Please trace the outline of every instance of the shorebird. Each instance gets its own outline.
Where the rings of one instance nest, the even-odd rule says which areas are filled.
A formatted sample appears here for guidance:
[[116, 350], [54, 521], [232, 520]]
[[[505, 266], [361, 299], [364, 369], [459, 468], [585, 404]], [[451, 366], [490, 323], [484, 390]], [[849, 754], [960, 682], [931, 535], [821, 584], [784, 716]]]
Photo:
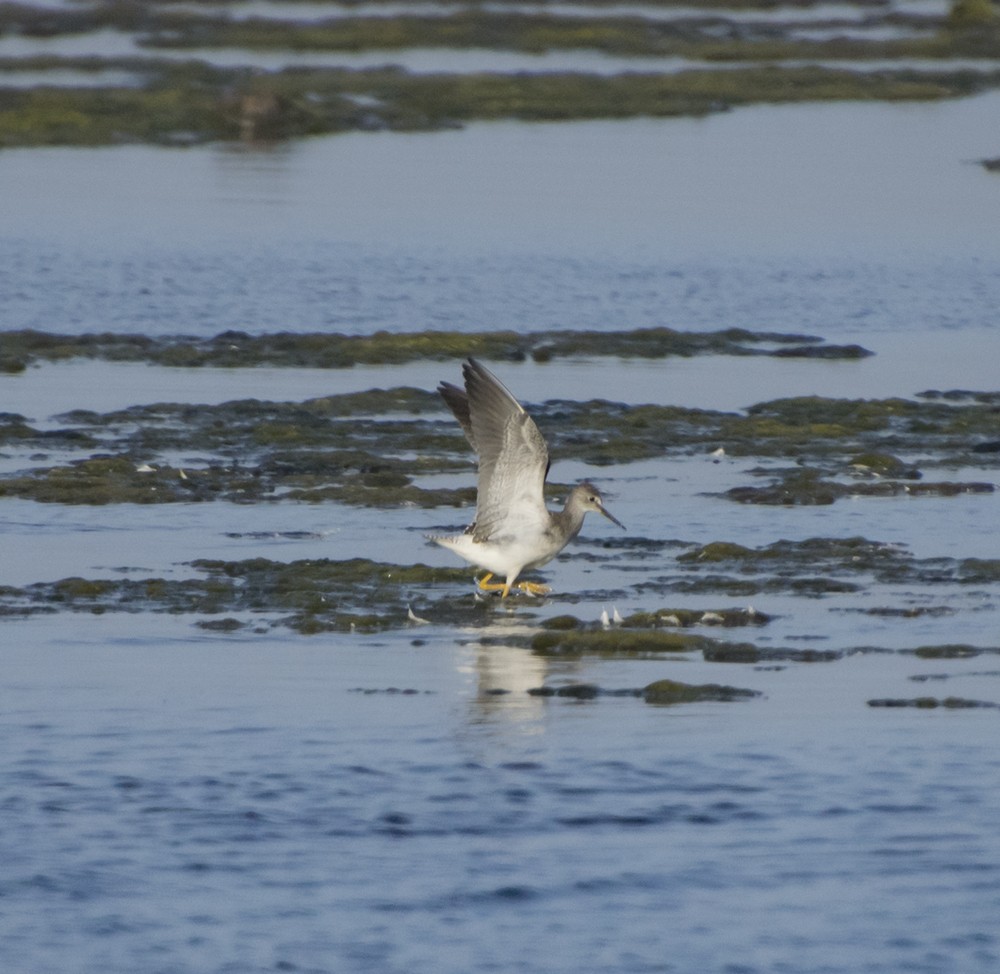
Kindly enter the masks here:
[[[522, 571], [547, 564], [580, 532], [586, 513], [596, 511], [624, 529], [623, 524], [607, 511], [597, 487], [585, 480], [572, 489], [562, 511], [549, 512], [544, 500], [544, 486], [550, 464], [547, 446], [533, 419], [497, 377], [471, 357], [463, 365], [464, 390], [442, 381], [437, 390], [453, 412], [478, 457], [477, 509], [474, 522], [460, 536], [437, 536], [430, 539], [488, 573], [476, 582], [480, 591], [499, 591], [505, 599]], [[522, 580], [516, 587], [529, 594], [542, 596], [551, 590], [545, 585]], [[491, 582], [494, 576], [504, 577], [503, 583]]]

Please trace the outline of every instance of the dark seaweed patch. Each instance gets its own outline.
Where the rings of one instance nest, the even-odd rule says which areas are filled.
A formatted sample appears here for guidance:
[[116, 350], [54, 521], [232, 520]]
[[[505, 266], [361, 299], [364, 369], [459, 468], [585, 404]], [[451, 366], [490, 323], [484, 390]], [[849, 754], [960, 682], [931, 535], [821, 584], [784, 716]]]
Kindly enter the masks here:
[[710, 701], [727, 702], [749, 699], [763, 695], [757, 691], [716, 684], [691, 685], [668, 679], [662, 679], [647, 685], [643, 690], [643, 698], [647, 703], [659, 705], [672, 705], [682, 703]]
[[759, 691], [714, 684], [690, 684], [668, 679], [662, 679], [640, 688], [608, 689], [589, 683], [566, 684], [561, 686], [544, 685], [527, 691], [531, 696], [562, 698], [581, 700], [592, 700], [602, 697], [634, 697], [643, 699], [647, 703], [664, 706], [698, 702], [730, 702], [763, 696]]
[[973, 700], [965, 698], [952, 696], [944, 698], [926, 696], [914, 698], [888, 698], [872, 699], [868, 701], [868, 706], [875, 708], [910, 708], [926, 710], [939, 709], [957, 710], [968, 709], [995, 709], [1000, 708], [1000, 704], [994, 702]]
[[963, 659], [978, 656], [983, 651], [979, 648], [964, 644], [949, 644], [934, 646], [923, 646], [912, 650], [913, 654], [923, 659]]

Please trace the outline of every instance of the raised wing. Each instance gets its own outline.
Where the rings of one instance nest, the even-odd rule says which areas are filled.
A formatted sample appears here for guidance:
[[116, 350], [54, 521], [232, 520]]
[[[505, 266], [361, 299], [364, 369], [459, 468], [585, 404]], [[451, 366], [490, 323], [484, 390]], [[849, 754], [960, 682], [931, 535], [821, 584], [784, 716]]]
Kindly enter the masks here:
[[464, 365], [468, 427], [448, 396], [444, 394], [479, 456], [477, 510], [473, 538], [482, 541], [501, 534], [540, 531], [548, 525], [549, 515], [544, 503], [543, 487], [549, 463], [546, 444], [534, 421], [501, 382], [484, 366], [470, 358]]

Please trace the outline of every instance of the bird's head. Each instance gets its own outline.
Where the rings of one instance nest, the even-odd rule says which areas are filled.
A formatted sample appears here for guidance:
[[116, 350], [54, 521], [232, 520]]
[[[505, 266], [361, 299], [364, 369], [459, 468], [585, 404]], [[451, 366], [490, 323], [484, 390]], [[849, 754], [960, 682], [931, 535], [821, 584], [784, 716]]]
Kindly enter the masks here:
[[573, 489], [567, 507], [574, 506], [583, 512], [593, 511], [599, 513], [620, 527], [625, 531], [625, 526], [605, 508], [603, 498], [599, 490], [589, 481], [583, 481]]

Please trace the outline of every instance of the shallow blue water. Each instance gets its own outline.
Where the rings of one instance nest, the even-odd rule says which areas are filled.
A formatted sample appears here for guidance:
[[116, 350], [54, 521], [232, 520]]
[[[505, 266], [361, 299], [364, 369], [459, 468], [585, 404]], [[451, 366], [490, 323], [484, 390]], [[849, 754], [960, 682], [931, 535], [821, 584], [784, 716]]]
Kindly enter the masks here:
[[[776, 596], [757, 605], [779, 617], [753, 638], [768, 647], [886, 650], [776, 668], [681, 659], [551, 661], [480, 640], [567, 610], [594, 620], [606, 606], [590, 591], [625, 590], [622, 612], [663, 604], [630, 588], [636, 578], [677, 572], [673, 553], [643, 563], [599, 561], [604, 526], [590, 526], [577, 549], [550, 567], [557, 594], [536, 614], [498, 611], [489, 633], [430, 625], [383, 636], [207, 635], [187, 617], [145, 614], [3, 619], [0, 694], [0, 965], [19, 974], [73, 972], [578, 972], [987, 972], [1000, 960], [997, 711], [869, 709], [869, 698], [955, 695], [1000, 704], [997, 655], [927, 660], [897, 650], [962, 641], [993, 649], [1000, 606], [994, 589], [881, 587], [822, 599]], [[0, 154], [0, 180], [15, 186], [0, 233], [3, 327], [211, 335], [223, 331], [522, 328], [741, 327], [802, 331], [870, 345], [879, 355], [858, 364], [727, 360], [508, 364], [504, 376], [524, 399], [595, 397], [735, 409], [784, 394], [911, 395], [928, 387], [996, 389], [1000, 295], [1000, 182], [964, 160], [995, 154], [996, 95], [947, 105], [765, 108], [708, 120], [571, 126], [484, 126], [432, 136], [344, 138], [269, 154], [135, 149]], [[368, 557], [452, 564], [421, 535], [468, 512], [367, 512], [327, 505], [73, 510], [2, 500], [0, 585], [79, 575], [180, 576], [193, 557]], [[867, 536], [926, 557], [995, 557], [996, 495], [775, 510], [735, 506], [709, 496], [747, 478], [747, 464], [694, 457], [612, 469], [563, 464], [559, 478], [598, 475], [631, 532], [656, 539], [765, 545], [782, 538]], [[419, 363], [401, 369], [233, 373], [77, 364], [0, 377], [4, 407], [41, 421], [75, 406], [107, 410], [146, 401], [217, 401], [249, 395], [291, 399], [394, 383], [431, 387], [448, 372]], [[581, 701], [530, 697], [527, 688], [578, 681], [631, 689], [665, 677], [761, 690], [755, 701], [658, 709], [630, 696]], [[942, 604], [953, 614], [906, 619], [866, 615], [870, 607]], [[0, 458], [6, 470], [39, 462], [11, 447]], [[673, 598], [708, 609], [731, 599]]]
[[[482, 697], [482, 667], [520, 667], [531, 661], [472, 652], [435, 632], [418, 648], [405, 639], [260, 642], [193, 640], [166, 627], [129, 637], [96, 623], [44, 647], [57, 666], [39, 674], [36, 646], [9, 647], [6, 671], [13, 704], [4, 715], [4, 967], [43, 972], [72, 957], [72, 970], [563, 971], [901, 971], [992, 970], [1000, 955], [995, 919], [1000, 900], [1000, 844], [993, 821], [1000, 790], [994, 714], [871, 711], [856, 705], [850, 683], [901, 676], [899, 662], [861, 658], [826, 672], [823, 691], [791, 673], [785, 681], [759, 676], [771, 688], [767, 702], [662, 710], [623, 698], [589, 704]], [[410, 695], [363, 693], [389, 670]], [[639, 682], [671, 664], [634, 662], [621, 669]]]
[[176, 249], [154, 246], [147, 254], [94, 254], [89, 245], [42, 252], [37, 242], [17, 238], [1, 242], [0, 284], [5, 292], [6, 326], [77, 333], [92, 332], [210, 335], [232, 328], [253, 333], [276, 331], [336, 331], [350, 334], [431, 329], [536, 331], [567, 328], [613, 330], [666, 326], [707, 331], [731, 326], [838, 337], [942, 329], [978, 329], [995, 324], [995, 295], [1000, 286], [1000, 271], [995, 258], [921, 256], [901, 262], [873, 255], [857, 261], [834, 255], [770, 257], [666, 255], [644, 260], [614, 255], [583, 258], [547, 254], [466, 256], [442, 248], [423, 255], [380, 250], [378, 245], [314, 241], [306, 245], [233, 249], [226, 243], [201, 251], [197, 243]]

